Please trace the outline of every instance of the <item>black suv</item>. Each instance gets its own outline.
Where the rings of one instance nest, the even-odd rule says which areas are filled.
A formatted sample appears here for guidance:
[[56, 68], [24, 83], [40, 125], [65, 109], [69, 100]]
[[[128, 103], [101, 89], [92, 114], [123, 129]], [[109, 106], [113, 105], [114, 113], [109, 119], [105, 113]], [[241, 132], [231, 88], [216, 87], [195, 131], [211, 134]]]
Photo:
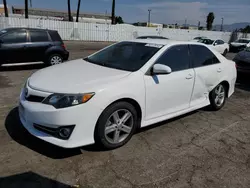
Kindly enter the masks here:
[[31, 62], [39, 62], [41, 61], [49, 65], [53, 65], [61, 63], [65, 60], [68, 60], [69, 52], [65, 48], [65, 46], [60, 36], [57, 31], [52, 30], [48, 30], [28, 28], [9, 28], [7, 29], [0, 30], [0, 65], [3, 64], [24, 63]]

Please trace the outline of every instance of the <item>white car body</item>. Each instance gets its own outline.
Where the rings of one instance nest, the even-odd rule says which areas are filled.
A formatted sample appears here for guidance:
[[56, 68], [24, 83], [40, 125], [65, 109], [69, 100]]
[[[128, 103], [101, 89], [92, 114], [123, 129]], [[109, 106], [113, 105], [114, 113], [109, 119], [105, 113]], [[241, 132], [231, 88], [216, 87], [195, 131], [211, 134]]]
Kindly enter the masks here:
[[[245, 46], [245, 44], [248, 48], [250, 45], [250, 39], [246, 38], [240, 38], [240, 39], [234, 42], [229, 43], [232, 45], [230, 46], [236, 47]], [[239, 41], [245, 41], [243, 42], [237, 42]]]
[[[135, 40], [130, 42], [145, 42], [154, 45], [163, 45], [163, 47], [137, 71], [133, 72], [119, 70], [105, 67], [93, 64], [80, 59], [40, 70], [35, 73], [29, 78], [25, 87], [21, 92], [19, 112], [21, 121], [25, 128], [33, 135], [45, 141], [64, 148], [72, 148], [92, 144], [95, 142], [94, 135], [95, 128], [98, 119], [104, 110], [111, 104], [119, 100], [128, 99], [135, 102], [139, 105], [141, 112], [141, 119], [140, 126], [143, 127], [199, 109], [210, 104], [209, 97], [209, 92], [213, 90], [219, 83], [224, 82], [228, 83], [228, 97], [232, 95], [235, 89], [236, 75], [235, 63], [225, 58], [216, 51], [211, 50], [221, 63], [194, 68], [190, 68], [182, 71], [173, 72], [167, 75], [161, 75], [153, 76], [147, 75], [148, 71], [160, 56], [170, 48], [176, 45], [197, 45], [206, 46], [193, 42], [167, 41], [149, 39], [147, 40]], [[92, 92], [96, 93], [89, 101], [83, 104], [67, 108], [57, 109], [50, 105], [39, 102], [31, 102], [26, 100], [26, 95], [40, 96], [45, 98], [54, 93], [74, 94]], [[73, 132], [68, 140], [63, 140], [50, 135], [34, 128], [34, 124], [45, 125], [49, 127], [60, 126], [75, 125]]]
[[229, 44], [224, 42], [223, 40], [217, 39], [218, 40], [214, 40], [213, 44], [207, 45], [208, 46], [214, 49], [220, 53], [221, 54], [222, 54], [226, 51], [229, 52]]

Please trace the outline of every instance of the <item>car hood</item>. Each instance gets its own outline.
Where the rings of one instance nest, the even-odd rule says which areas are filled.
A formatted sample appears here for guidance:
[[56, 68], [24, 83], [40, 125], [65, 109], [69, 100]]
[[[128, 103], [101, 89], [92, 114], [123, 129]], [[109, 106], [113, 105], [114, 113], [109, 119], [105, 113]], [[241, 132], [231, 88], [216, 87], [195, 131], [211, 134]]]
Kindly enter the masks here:
[[79, 60], [69, 61], [69, 62], [39, 70], [31, 76], [28, 83], [31, 88], [42, 91], [46, 92], [57, 93], [76, 93], [91, 92], [95, 92], [102, 89], [109, 84], [116, 82], [120, 79], [130, 74], [130, 72], [109, 68], [97, 65], [87, 62], [82, 59], [77, 59]]
[[250, 52], [244, 50], [244, 51], [239, 52], [235, 57], [234, 59], [237, 60], [246, 61], [244, 62], [249, 62], [250, 64]]

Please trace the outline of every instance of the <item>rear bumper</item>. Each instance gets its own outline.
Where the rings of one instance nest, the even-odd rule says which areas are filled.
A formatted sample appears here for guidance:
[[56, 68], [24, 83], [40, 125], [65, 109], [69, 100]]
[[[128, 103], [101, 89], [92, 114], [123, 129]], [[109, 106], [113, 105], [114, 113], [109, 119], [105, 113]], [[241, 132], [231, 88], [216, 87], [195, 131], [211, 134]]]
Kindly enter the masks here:
[[62, 55], [63, 60], [66, 61], [69, 59], [69, 53], [66, 49]]
[[239, 46], [235, 47], [237, 46], [234, 46], [230, 45], [229, 50], [231, 52], [238, 52], [243, 50], [246, 46], [245, 45]]

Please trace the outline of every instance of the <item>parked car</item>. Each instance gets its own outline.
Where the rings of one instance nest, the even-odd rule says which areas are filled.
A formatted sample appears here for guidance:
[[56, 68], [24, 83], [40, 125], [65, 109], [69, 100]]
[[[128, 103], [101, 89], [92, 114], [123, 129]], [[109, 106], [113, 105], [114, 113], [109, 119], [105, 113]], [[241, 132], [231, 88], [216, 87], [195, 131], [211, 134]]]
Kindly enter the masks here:
[[0, 31], [0, 65], [3, 64], [24, 63], [31, 62], [37, 62], [41, 61], [49, 65], [53, 65], [61, 63], [65, 60], [68, 60], [69, 52], [65, 48], [65, 46], [60, 36], [57, 31], [52, 30], [48, 30], [27, 28], [11, 28], [5, 29]]
[[128, 142], [138, 128], [143, 127], [190, 112], [208, 105], [214, 110], [218, 110], [222, 108], [227, 98], [233, 94], [235, 88], [236, 74], [236, 69], [234, 61], [228, 60], [216, 51], [201, 43], [148, 39], [144, 40], [123, 41], [112, 45], [83, 59], [76, 60], [53, 67], [49, 67], [38, 71], [29, 78], [21, 92], [19, 110], [20, 119], [25, 128], [33, 135], [48, 142], [66, 148], [70, 148], [97, 143], [109, 149], [121, 146]]
[[235, 57], [234, 60], [236, 63], [238, 73], [240, 74], [244, 73], [243, 74], [247, 73], [245, 74], [250, 74], [250, 47], [245, 48], [242, 52], [241, 50]]
[[137, 39], [168, 39], [168, 38], [161, 36], [141, 36], [137, 37]]
[[191, 41], [197, 42], [202, 39], [207, 39], [207, 37], [201, 36], [197, 37], [196, 37]]
[[241, 38], [235, 41], [236, 42], [231, 42], [230, 45], [230, 52], [238, 52], [245, 49], [247, 46], [250, 46], [250, 39], [245, 38]]
[[199, 42], [203, 43], [213, 48], [220, 53], [225, 56], [229, 51], [229, 45], [222, 40], [220, 39], [215, 40], [207, 39], [202, 39], [197, 42]]

